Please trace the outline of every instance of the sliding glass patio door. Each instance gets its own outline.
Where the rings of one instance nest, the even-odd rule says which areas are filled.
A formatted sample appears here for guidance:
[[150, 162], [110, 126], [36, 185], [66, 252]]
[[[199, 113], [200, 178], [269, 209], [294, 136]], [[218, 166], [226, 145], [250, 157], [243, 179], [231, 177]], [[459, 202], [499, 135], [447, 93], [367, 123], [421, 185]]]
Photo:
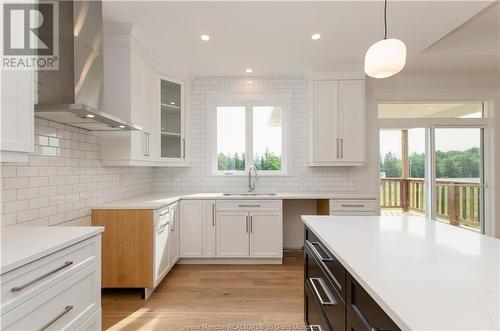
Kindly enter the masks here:
[[482, 220], [483, 212], [483, 179], [483, 128], [436, 128], [432, 130], [434, 145], [434, 172], [433, 187], [435, 207], [433, 215], [435, 219], [446, 222], [452, 225], [463, 227], [477, 231], [484, 232], [484, 228]]

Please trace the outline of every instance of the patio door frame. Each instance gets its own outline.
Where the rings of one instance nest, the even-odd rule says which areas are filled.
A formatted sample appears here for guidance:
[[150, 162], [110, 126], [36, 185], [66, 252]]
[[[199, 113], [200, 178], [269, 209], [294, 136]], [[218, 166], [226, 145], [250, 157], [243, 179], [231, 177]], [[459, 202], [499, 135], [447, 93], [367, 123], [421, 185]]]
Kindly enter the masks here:
[[[492, 162], [492, 157], [489, 152], [492, 150], [489, 144], [493, 129], [489, 125], [487, 114], [488, 106], [487, 102], [481, 101], [483, 104], [483, 118], [418, 118], [378, 119], [378, 133], [380, 136], [380, 130], [389, 129], [412, 129], [416, 128], [425, 129], [426, 144], [425, 173], [425, 190], [426, 194], [425, 209], [425, 217], [435, 220], [437, 212], [435, 200], [437, 191], [436, 186], [435, 133], [435, 129], [448, 128], [474, 128], [481, 129], [481, 141], [480, 152], [481, 156], [480, 169], [480, 196], [481, 200], [480, 209], [480, 229], [481, 233], [492, 234], [490, 229], [494, 229], [494, 218], [490, 217], [491, 208], [485, 204], [493, 202], [489, 197], [488, 182], [493, 169], [490, 169]], [[391, 102], [410, 104], [415, 103], [437, 103], [471, 102], [471, 100], [429, 101], [419, 101], [415, 102], [398, 100]], [[378, 100], [377, 105], [391, 103], [390, 101], [382, 101]]]

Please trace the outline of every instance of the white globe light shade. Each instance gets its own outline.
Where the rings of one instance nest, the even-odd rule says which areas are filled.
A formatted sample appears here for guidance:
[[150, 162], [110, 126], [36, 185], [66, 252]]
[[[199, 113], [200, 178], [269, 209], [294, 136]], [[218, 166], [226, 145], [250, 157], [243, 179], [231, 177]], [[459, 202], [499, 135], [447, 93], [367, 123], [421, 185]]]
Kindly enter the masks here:
[[384, 39], [373, 44], [367, 51], [365, 57], [365, 64], [364, 66], [365, 72], [368, 76], [376, 78], [387, 78], [401, 71], [405, 65], [406, 59], [406, 46], [400, 39]]

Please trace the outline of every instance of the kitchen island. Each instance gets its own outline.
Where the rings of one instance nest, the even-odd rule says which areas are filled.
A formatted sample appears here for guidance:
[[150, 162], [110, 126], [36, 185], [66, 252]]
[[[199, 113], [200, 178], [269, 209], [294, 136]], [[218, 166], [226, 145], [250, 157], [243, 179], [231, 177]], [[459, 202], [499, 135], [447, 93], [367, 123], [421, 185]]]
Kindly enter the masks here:
[[[419, 217], [349, 216], [302, 216], [306, 229], [306, 290], [313, 287], [318, 297], [317, 304], [323, 309], [319, 316], [328, 317], [328, 301], [344, 303], [345, 321], [340, 321], [340, 328], [356, 329], [355, 324], [361, 329], [380, 328], [379, 324], [386, 323], [384, 329], [419, 330], [500, 330], [500, 240], [467, 230]], [[321, 270], [328, 270], [327, 280], [313, 281], [320, 276], [307, 276], [307, 251], [315, 258]], [[308, 319], [306, 294], [306, 320]], [[314, 278], [311, 286], [308, 277]], [[310, 316], [319, 313], [311, 311]], [[317, 291], [318, 287], [327, 291]]]

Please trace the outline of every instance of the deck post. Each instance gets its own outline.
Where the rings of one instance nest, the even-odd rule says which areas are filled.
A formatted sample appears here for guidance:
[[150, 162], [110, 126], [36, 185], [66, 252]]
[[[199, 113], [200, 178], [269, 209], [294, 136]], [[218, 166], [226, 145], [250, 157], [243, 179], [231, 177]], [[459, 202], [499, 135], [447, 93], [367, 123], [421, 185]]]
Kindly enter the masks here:
[[409, 159], [408, 136], [408, 129], [404, 129], [401, 131], [402, 151], [402, 179], [400, 183], [401, 196], [400, 199], [402, 208], [404, 212], [409, 211], [409, 183], [408, 178], [410, 177], [409, 168]]
[[459, 209], [460, 190], [453, 184], [448, 186], [448, 214], [450, 219], [449, 220], [451, 225], [459, 226], [460, 224], [459, 217], [460, 207]]

